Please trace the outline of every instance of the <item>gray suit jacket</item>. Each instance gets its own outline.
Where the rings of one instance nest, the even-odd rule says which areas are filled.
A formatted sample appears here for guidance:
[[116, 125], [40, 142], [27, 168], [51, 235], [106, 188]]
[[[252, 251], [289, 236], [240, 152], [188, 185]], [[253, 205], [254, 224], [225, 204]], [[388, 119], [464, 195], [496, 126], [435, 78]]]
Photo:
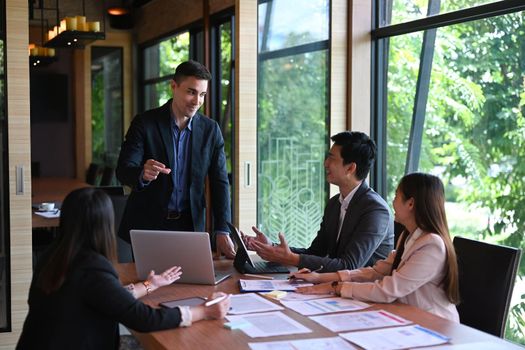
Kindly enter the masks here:
[[340, 209], [339, 194], [330, 199], [325, 209], [323, 219], [317, 235], [309, 248], [291, 248], [294, 252], [300, 254], [300, 260], [299, 267], [305, 267], [312, 270], [324, 265], [323, 272], [330, 272], [347, 269], [349, 270], [372, 265], [378, 260], [385, 259], [393, 248], [394, 243], [393, 220], [385, 201], [363, 181], [348, 206], [338, 242], [336, 241], [338, 232]]
[[[116, 171], [117, 177], [121, 183], [130, 186], [133, 190], [129, 197], [123, 216], [118, 235], [129, 242], [130, 238], [129, 229], [158, 229], [156, 223], [160, 222], [166, 218], [168, 205], [174, 186], [171, 176], [162, 174], [147, 186], [140, 189], [139, 180], [145, 162], [149, 159], [154, 159], [173, 169], [174, 155], [170, 117], [170, 108], [172, 99], [159, 108], [150, 110], [136, 116], [132, 122], [122, 146]], [[191, 139], [190, 206], [195, 231], [205, 231], [206, 204], [205, 197], [205, 178], [209, 174], [212, 210], [213, 208], [214, 230], [229, 232], [226, 222], [231, 221], [231, 214], [229, 184], [226, 168], [226, 160], [224, 152], [224, 141], [218, 123], [198, 113], [193, 117]]]

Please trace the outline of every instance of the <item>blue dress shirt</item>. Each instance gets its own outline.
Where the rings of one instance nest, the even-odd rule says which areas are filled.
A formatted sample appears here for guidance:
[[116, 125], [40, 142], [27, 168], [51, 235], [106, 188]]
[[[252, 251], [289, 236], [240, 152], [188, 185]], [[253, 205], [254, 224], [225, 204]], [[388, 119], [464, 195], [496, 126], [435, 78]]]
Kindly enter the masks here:
[[174, 186], [172, 194], [168, 206], [168, 210], [181, 212], [186, 211], [190, 208], [189, 187], [189, 175], [191, 167], [191, 145], [190, 141], [191, 137], [192, 125], [193, 118], [190, 119], [187, 125], [184, 129], [180, 130], [176, 124], [175, 119], [172, 114], [171, 124], [174, 153], [173, 167], [171, 173]]

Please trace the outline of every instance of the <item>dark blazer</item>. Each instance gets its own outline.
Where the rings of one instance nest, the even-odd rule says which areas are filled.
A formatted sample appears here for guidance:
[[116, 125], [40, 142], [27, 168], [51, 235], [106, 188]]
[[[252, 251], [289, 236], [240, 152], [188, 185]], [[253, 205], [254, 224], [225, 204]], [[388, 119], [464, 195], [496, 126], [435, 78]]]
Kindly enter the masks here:
[[[129, 243], [130, 239], [129, 229], [157, 229], [156, 223], [161, 222], [166, 218], [168, 205], [174, 186], [171, 176], [160, 174], [158, 178], [142, 188], [139, 187], [139, 178], [147, 159], [154, 159], [173, 169], [174, 157], [172, 134], [170, 122], [171, 118], [170, 110], [172, 99], [159, 108], [150, 110], [136, 116], [132, 122], [121, 148], [116, 174], [120, 182], [132, 188], [123, 216], [118, 235]], [[204, 231], [206, 214], [205, 187], [205, 178], [209, 174], [210, 189], [214, 221], [214, 230], [229, 232], [226, 222], [231, 221], [229, 183], [226, 168], [226, 160], [224, 152], [224, 141], [218, 124], [214, 121], [197, 113], [193, 118], [191, 137], [191, 160], [189, 197], [194, 229], [198, 231]]]
[[326, 206], [320, 228], [316, 237], [309, 248], [291, 248], [294, 252], [300, 254], [300, 260], [299, 267], [305, 267], [312, 270], [323, 266], [323, 272], [330, 272], [347, 269], [353, 269], [373, 265], [377, 260], [385, 259], [393, 248], [394, 241], [393, 224], [393, 219], [385, 201], [363, 181], [350, 202], [344, 219], [339, 241], [336, 242], [338, 232], [340, 209], [339, 194], [331, 198]]
[[29, 294], [29, 312], [24, 324], [23, 330], [16, 349], [118, 349], [119, 340], [118, 323], [141, 332], [146, 332], [177, 327], [181, 321], [180, 309], [154, 309], [135, 299], [120, 283], [117, 274], [109, 260], [97, 253], [92, 252], [78, 259], [69, 272], [65, 282], [59, 290], [48, 295], [43, 293], [36, 284], [40, 267], [34, 275]]

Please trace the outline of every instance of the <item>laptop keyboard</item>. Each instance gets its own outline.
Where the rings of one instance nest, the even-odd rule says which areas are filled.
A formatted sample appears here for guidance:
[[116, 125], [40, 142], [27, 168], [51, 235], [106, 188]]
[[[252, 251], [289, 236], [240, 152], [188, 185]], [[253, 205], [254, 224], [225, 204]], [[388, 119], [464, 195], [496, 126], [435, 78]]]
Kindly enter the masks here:
[[254, 265], [254, 269], [256, 273], [287, 273], [290, 271], [284, 266], [276, 263], [262, 262], [255, 262]]

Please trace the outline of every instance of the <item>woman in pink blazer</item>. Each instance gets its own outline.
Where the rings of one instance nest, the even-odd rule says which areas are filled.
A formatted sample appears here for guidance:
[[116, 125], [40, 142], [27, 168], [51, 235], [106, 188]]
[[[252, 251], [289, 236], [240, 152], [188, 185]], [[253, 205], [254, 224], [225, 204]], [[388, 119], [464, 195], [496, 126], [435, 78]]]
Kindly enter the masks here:
[[393, 204], [395, 215], [395, 220], [405, 227], [400, 237], [396, 250], [391, 252], [387, 259], [378, 261], [373, 267], [367, 267], [354, 270], [343, 270], [333, 273], [316, 273], [303, 269], [293, 274], [295, 277], [319, 284], [309, 287], [297, 288], [299, 293], [316, 294], [334, 293], [340, 296], [364, 301], [386, 303], [396, 301], [412, 305], [447, 319], [459, 322], [459, 317], [455, 305], [459, 302], [458, 269], [455, 251], [449, 233], [444, 204], [445, 200], [443, 184], [440, 179], [432, 175], [421, 173], [413, 173], [403, 177], [397, 189]]

